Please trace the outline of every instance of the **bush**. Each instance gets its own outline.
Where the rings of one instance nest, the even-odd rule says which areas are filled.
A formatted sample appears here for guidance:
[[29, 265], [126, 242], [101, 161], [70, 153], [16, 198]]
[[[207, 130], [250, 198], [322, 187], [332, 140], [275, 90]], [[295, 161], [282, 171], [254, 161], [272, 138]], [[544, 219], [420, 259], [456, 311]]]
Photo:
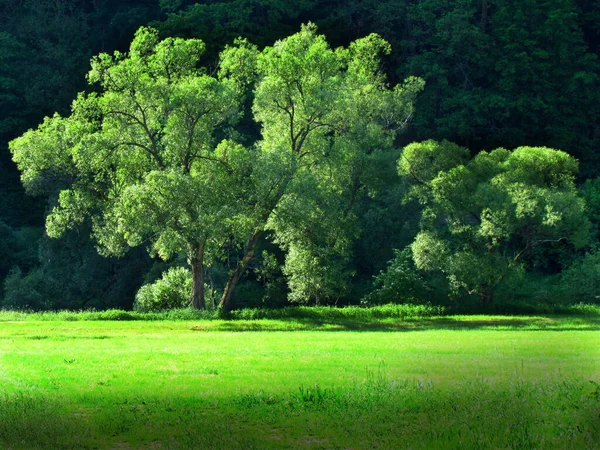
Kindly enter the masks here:
[[192, 294], [192, 276], [190, 270], [182, 267], [174, 267], [163, 273], [162, 278], [153, 283], [143, 286], [138, 292], [135, 297], [134, 310], [142, 312], [162, 311], [165, 310], [189, 307]]
[[47, 310], [52, 309], [53, 303], [50, 299], [56, 291], [56, 286], [53, 279], [44, 274], [42, 269], [37, 268], [27, 274], [23, 274], [20, 268], [17, 266], [9, 273], [4, 282], [4, 298], [1, 304], [4, 308], [20, 310]]
[[564, 299], [571, 302], [598, 303], [600, 300], [600, 252], [596, 251], [588, 254], [584, 257], [572, 265], [562, 273], [561, 280], [561, 292]]
[[386, 270], [375, 277], [374, 285], [375, 289], [360, 302], [364, 305], [380, 305], [392, 303], [413, 304], [427, 304], [431, 302], [438, 304], [446, 303], [449, 292], [446, 280], [430, 273], [426, 281], [421, 272], [414, 265], [410, 249], [406, 247], [403, 251], [395, 250], [395, 258], [390, 261]]

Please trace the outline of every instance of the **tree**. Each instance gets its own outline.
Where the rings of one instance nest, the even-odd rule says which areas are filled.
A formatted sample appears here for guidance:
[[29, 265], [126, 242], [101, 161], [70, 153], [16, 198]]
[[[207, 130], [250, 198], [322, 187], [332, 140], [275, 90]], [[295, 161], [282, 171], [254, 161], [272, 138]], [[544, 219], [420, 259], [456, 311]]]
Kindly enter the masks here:
[[[308, 24], [295, 34], [258, 53], [246, 49], [246, 59], [239, 58], [240, 52], [231, 47], [226, 53], [224, 67], [239, 67], [241, 59], [248, 62], [243, 67], [255, 67], [255, 83], [253, 109], [255, 120], [261, 124], [262, 139], [257, 143], [255, 158], [261, 162], [256, 166], [250, 230], [240, 259], [225, 287], [220, 306], [229, 309], [233, 291], [254, 255], [257, 242], [266, 229], [272, 231], [275, 241], [288, 252], [284, 270], [290, 281], [293, 297], [307, 299], [321, 295], [334, 296], [345, 272], [336, 262], [344, 263], [347, 259], [351, 238], [355, 235], [353, 209], [360, 197], [367, 194], [371, 179], [378, 178], [375, 163], [381, 153], [393, 149], [394, 138], [411, 117], [414, 98], [424, 85], [420, 79], [411, 78], [392, 89], [386, 83], [380, 68], [379, 54], [390, 52], [390, 46], [376, 34], [353, 42], [348, 48], [331, 49], [322, 35], [318, 35], [314, 24]], [[230, 64], [227, 54], [238, 57], [235, 64]]]
[[416, 103], [417, 114], [405, 142], [429, 139], [448, 139], [466, 146], [475, 151], [502, 146], [513, 148], [521, 145], [558, 147], [580, 159], [582, 176], [591, 177], [598, 170], [596, 152], [599, 134], [597, 125], [600, 112], [598, 105], [598, 2], [594, 0], [508, 0], [504, 1], [458, 0], [445, 2], [438, 0], [346, 0], [329, 3], [331, 10], [323, 15], [328, 6], [320, 5], [315, 13], [317, 23], [330, 34], [334, 31], [342, 36], [360, 36], [365, 33], [376, 32], [392, 44], [394, 51], [388, 60], [390, 75], [400, 79], [408, 74], [422, 77], [428, 86]]
[[[204, 265], [218, 259], [228, 243], [243, 245], [242, 256], [228, 279], [220, 305], [228, 310], [235, 287], [253, 258], [258, 240], [267, 229], [273, 230], [276, 239], [288, 252], [288, 276], [307, 269], [316, 253], [322, 255], [321, 265], [327, 270], [331, 254], [344, 259], [348, 238], [344, 235], [345, 223], [352, 223], [352, 207], [374, 173], [368, 162], [392, 147], [395, 133], [405, 125], [412, 112], [412, 100], [423, 84], [416, 78], [389, 90], [379, 69], [378, 53], [390, 51], [388, 45], [376, 34], [355, 42], [347, 49], [332, 50], [311, 24], [298, 33], [260, 52], [243, 39], [224, 51], [218, 79], [205, 74], [196, 66], [205, 46], [200, 40], [159, 39], [156, 30], [140, 28], [127, 54], [101, 54], [93, 59], [88, 81], [100, 84], [101, 93], [79, 94], [69, 118], [56, 115], [10, 144], [14, 159], [22, 171], [22, 181], [30, 193], [43, 193], [48, 183], [65, 185], [47, 220], [48, 235], [56, 236], [90, 219], [94, 237], [104, 253], [120, 255], [129, 247], [148, 242], [152, 251], [165, 258], [184, 251], [193, 273], [193, 306], [200, 309], [204, 303]], [[251, 150], [234, 142], [232, 126], [238, 121], [243, 88], [255, 79], [254, 117], [262, 126], [262, 140]], [[323, 233], [301, 238], [320, 221]], [[302, 259], [292, 256], [304, 251]], [[300, 212], [302, 221], [294, 220]]]
[[211, 77], [196, 67], [205, 45], [199, 40], [167, 39], [160, 41], [155, 30], [141, 27], [132, 43], [129, 54], [101, 54], [93, 59], [88, 81], [101, 85], [101, 93], [79, 94], [70, 116], [46, 118], [37, 130], [31, 130], [9, 144], [14, 159], [21, 171], [25, 188], [32, 193], [40, 193], [49, 179], [62, 179], [65, 186], [60, 193], [58, 202], [47, 218], [47, 233], [54, 238], [89, 219], [92, 223], [92, 233], [104, 254], [124, 254], [128, 247], [148, 242], [152, 251], [166, 259], [178, 252], [185, 252], [193, 273], [193, 306], [204, 308], [204, 261], [215, 254], [212, 243], [234, 232], [227, 224], [235, 215], [235, 196], [242, 190], [247, 152], [243, 147], [225, 139], [229, 125], [233, 125], [239, 116], [237, 88], [232, 81]]
[[516, 271], [527, 267], [526, 260], [533, 250], [550, 249], [554, 246], [582, 247], [589, 241], [589, 222], [584, 213], [584, 201], [578, 194], [574, 182], [577, 171], [577, 161], [564, 152], [547, 148], [520, 147], [511, 152], [502, 148], [479, 154], [471, 159], [468, 150], [448, 142], [428, 141], [409, 145], [404, 150], [399, 163], [399, 174], [411, 178], [413, 185], [412, 193], [425, 205], [421, 222], [421, 230], [411, 247], [416, 268], [443, 272], [455, 287], [461, 287], [480, 296], [483, 303], [491, 304], [496, 287]]

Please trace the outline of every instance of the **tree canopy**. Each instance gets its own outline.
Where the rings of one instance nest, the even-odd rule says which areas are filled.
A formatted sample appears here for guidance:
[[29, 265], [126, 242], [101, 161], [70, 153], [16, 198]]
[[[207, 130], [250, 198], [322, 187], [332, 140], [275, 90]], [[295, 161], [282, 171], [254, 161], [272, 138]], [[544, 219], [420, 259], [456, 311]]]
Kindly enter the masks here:
[[421, 222], [422, 229], [411, 246], [413, 258], [417, 269], [442, 271], [456, 287], [461, 287], [480, 296], [483, 302], [491, 303], [497, 286], [526, 265], [525, 261], [535, 248], [565, 245], [580, 249], [589, 242], [589, 221], [584, 213], [585, 205], [574, 184], [578, 162], [564, 152], [546, 148], [521, 147], [511, 151], [501, 148], [488, 152], [482, 151], [471, 159], [468, 150], [449, 142], [426, 141], [409, 145], [405, 148], [399, 161], [399, 174], [410, 177], [414, 185], [412, 192], [425, 206]]
[[[261, 125], [262, 138], [256, 145], [267, 161], [261, 167], [261, 184], [270, 179], [268, 190], [262, 187], [257, 210], [255, 231], [248, 237], [244, 255], [234, 274], [242, 273], [252, 256], [258, 235], [266, 229], [274, 231], [274, 240], [287, 251], [284, 273], [288, 276], [292, 298], [305, 300], [338, 296], [349, 278], [343, 267], [350, 253], [350, 238], [354, 231], [353, 207], [378, 177], [373, 165], [381, 153], [392, 151], [395, 134], [402, 129], [412, 114], [415, 97], [423, 85], [421, 80], [413, 77], [392, 89], [388, 87], [380, 70], [380, 55], [390, 51], [389, 45], [376, 34], [353, 42], [347, 49], [331, 49], [314, 25], [308, 24], [298, 33], [281, 41], [257, 54], [257, 78], [253, 107], [254, 117]], [[233, 276], [225, 289], [222, 305], [227, 305], [229, 288], [236, 280]], [[266, 173], [265, 168], [277, 167], [274, 172]]]
[[[184, 251], [193, 273], [193, 306], [204, 307], [204, 267], [206, 258], [214, 260], [225, 242], [246, 236], [243, 253], [224, 290], [221, 306], [227, 308], [236, 285], [253, 256], [259, 235], [267, 229], [275, 230], [275, 240], [288, 251], [286, 268], [292, 290], [329, 293], [340, 280], [334, 277], [329, 285], [314, 275], [299, 282], [302, 271], [315, 270], [320, 252], [344, 255], [348, 250], [343, 236], [353, 203], [374, 174], [364, 168], [371, 156], [390, 149], [396, 132], [402, 128], [412, 113], [412, 104], [423, 83], [414, 78], [390, 90], [379, 70], [378, 55], [390, 49], [376, 34], [355, 42], [347, 49], [332, 50], [313, 25], [307, 25], [298, 33], [259, 52], [244, 41], [224, 52], [221, 76], [217, 79], [197, 67], [205, 45], [199, 40], [174, 38], [160, 40], [155, 29], [140, 28], [127, 53], [101, 54], [93, 59], [88, 82], [99, 84], [102, 91], [79, 95], [68, 118], [57, 115], [10, 143], [26, 189], [33, 193], [44, 192], [62, 182], [57, 204], [47, 218], [48, 235], [58, 237], [66, 230], [91, 219], [93, 235], [104, 253], [118, 255], [147, 241], [151, 250], [165, 259]], [[253, 109], [255, 119], [262, 124], [262, 138], [251, 150], [235, 142], [234, 126], [239, 117], [244, 84], [227, 76], [233, 66], [243, 62], [253, 69], [256, 82]], [[331, 225], [300, 241], [297, 236], [317, 230], [317, 223]], [[347, 199], [343, 197], [348, 185], [352, 187]]]
[[[394, 163], [404, 147], [414, 141], [447, 140], [470, 149], [462, 166], [484, 149], [557, 148], [580, 161], [576, 177], [593, 227], [589, 244], [579, 249], [563, 240], [530, 245], [504, 280], [520, 272], [547, 293], [564, 272], [574, 281], [592, 274], [598, 238], [595, 185], [598, 177], [599, 115], [598, 0], [519, 1], [361, 0], [305, 0], [292, 3], [279, 0], [93, 0], [0, 0], [0, 249], [2, 253], [0, 306], [39, 308], [133, 306], [135, 293], [142, 284], [152, 284], [167, 270], [196, 261], [196, 304], [203, 303], [201, 275], [206, 277], [212, 304], [218, 294], [224, 307], [282, 305], [290, 301], [348, 304], [358, 302], [373, 290], [373, 277], [388, 266], [427, 285], [420, 297], [447, 298], [441, 272], [416, 269], [407, 249], [421, 229], [420, 218], [434, 208], [419, 202], [418, 188], [396, 172]], [[181, 111], [192, 116], [213, 101], [227, 107], [209, 113], [196, 124], [192, 146], [203, 150], [184, 162], [186, 123]], [[17, 156], [30, 162], [22, 183], [7, 143], [40, 124], [48, 116], [37, 132], [28, 133], [29, 148]], [[150, 131], [118, 114], [107, 113], [110, 108], [141, 118]], [[322, 112], [304, 138], [300, 133], [316, 110]], [[44, 233], [44, 217], [50, 215], [48, 232], [62, 237], [50, 241]], [[108, 74], [134, 91], [111, 88]], [[524, 296], [534, 298], [539, 290], [522, 288]], [[144, 39], [135, 35], [139, 26], [147, 26]], [[91, 57], [97, 70], [86, 78]], [[511, 241], [511, 253], [523, 245]], [[289, 135], [291, 121], [298, 137]]]
[[14, 159], [23, 172], [22, 178], [26, 188], [33, 192], [53, 174], [61, 175], [66, 182], [47, 220], [48, 235], [56, 237], [90, 217], [94, 236], [103, 252], [120, 255], [129, 247], [148, 242], [152, 250], [166, 259], [178, 252], [185, 252], [195, 275], [194, 305], [199, 308], [204, 306], [203, 264], [207, 241], [223, 239], [229, 234], [228, 223], [235, 214], [235, 195], [244, 172], [245, 150], [240, 146], [226, 140], [228, 126], [233, 125], [239, 116], [237, 91], [233, 81], [215, 79], [196, 67], [204, 48], [202, 41], [169, 38], [161, 41], [155, 30], [143, 28], [138, 31], [127, 55], [117, 52], [113, 55], [101, 54], [93, 59], [88, 81], [100, 85], [103, 92], [79, 95], [73, 106], [73, 113], [67, 118], [56, 115], [11, 143]]

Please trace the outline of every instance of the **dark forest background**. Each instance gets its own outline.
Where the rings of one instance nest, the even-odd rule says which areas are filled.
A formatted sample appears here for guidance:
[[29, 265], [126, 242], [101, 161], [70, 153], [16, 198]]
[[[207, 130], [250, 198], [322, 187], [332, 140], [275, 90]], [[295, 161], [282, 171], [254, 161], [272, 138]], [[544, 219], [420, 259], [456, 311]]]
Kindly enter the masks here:
[[[202, 39], [207, 45], [204, 64], [215, 68], [219, 52], [237, 36], [246, 37], [261, 48], [298, 31], [301, 24], [312, 20], [333, 46], [341, 46], [375, 31], [392, 44], [393, 53], [385, 59], [384, 69], [392, 85], [414, 74], [426, 80], [426, 87], [418, 97], [412, 122], [397, 143], [399, 148], [408, 143], [428, 139], [449, 139], [476, 152], [499, 147], [546, 146], [566, 151], [580, 161], [579, 187], [588, 204], [588, 215], [594, 227], [600, 220], [600, 185], [595, 181], [600, 174], [600, 61], [600, 0], [300, 0], [292, 2], [281, 0], [0, 0], [0, 284], [0, 306], [41, 309], [130, 308], [141, 285], [154, 281], [172, 264], [150, 258], [144, 248], [134, 249], [121, 259], [100, 257], [84, 226], [56, 240], [44, 234], [44, 217], [57, 197], [34, 198], [25, 195], [7, 143], [41, 122], [43, 118], [56, 112], [67, 115], [77, 92], [89, 89], [85, 78], [91, 57], [100, 52], [126, 51], [138, 26], [151, 24], [163, 35]], [[357, 303], [373, 290], [374, 278], [388, 267], [390, 259], [397, 272], [409, 270], [407, 262], [393, 252], [405, 248], [419, 231], [420, 205], [402, 201], [406, 188], [392, 166], [388, 189], [361, 205], [361, 236], [354, 244], [351, 289], [337, 303]], [[599, 264], [581, 259], [594, 253], [598, 234], [584, 251], [569, 254], [557, 247], [551, 257], [530, 256], [531, 279], [520, 288], [546, 297], [555, 277], [576, 264], [582, 272], [571, 276], [574, 300], [594, 298], [594, 292], [577, 292], [577, 276], [600, 281]], [[287, 303], [285, 281], [277, 265], [257, 258], [236, 296], [237, 306], [280, 306]], [[443, 302], [448, 290], [439, 279], [426, 279], [428, 300]], [[212, 268], [208, 279], [217, 286], [226, 278], [228, 266]], [[282, 253], [266, 237], [261, 245], [279, 259]], [[380, 274], [379, 285], [386, 283]]]

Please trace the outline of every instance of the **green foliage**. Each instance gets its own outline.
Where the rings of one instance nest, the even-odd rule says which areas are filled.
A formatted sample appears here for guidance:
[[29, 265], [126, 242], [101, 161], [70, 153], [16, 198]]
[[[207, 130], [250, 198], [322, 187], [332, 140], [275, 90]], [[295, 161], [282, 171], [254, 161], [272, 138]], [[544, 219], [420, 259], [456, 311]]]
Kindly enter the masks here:
[[412, 259], [412, 255], [409, 249], [401, 251], [396, 250], [395, 254], [395, 258], [390, 261], [386, 270], [381, 272], [375, 279], [374, 284], [375, 290], [365, 297], [364, 302], [368, 304], [381, 304], [390, 302], [408, 304], [417, 304], [422, 303], [429, 298], [430, 291], [421, 273], [416, 270]]
[[520, 147], [512, 152], [502, 149], [480, 153], [464, 164], [454, 155], [466, 153], [455, 146], [428, 141], [421, 144], [412, 144], [400, 160], [399, 174], [409, 177], [415, 186], [413, 192], [425, 205], [420, 232], [411, 247], [415, 264], [418, 269], [443, 272], [453, 286], [479, 295], [484, 303], [491, 303], [497, 286], [517, 275], [521, 269], [532, 269], [531, 253], [533, 249], [550, 249], [554, 246], [569, 246], [573, 249], [582, 248], [589, 240], [589, 223], [584, 213], [584, 203], [575, 189], [574, 180], [577, 170], [577, 160], [563, 152], [545, 148]]
[[[216, 309], [198, 310], [187, 308], [148, 312], [111, 309], [103, 311], [87, 310], [42, 311], [35, 312], [24, 309], [0, 309], [0, 320], [17, 322], [28, 321], [44, 322], [49, 321], [99, 321], [110, 320], [147, 321], [215, 321], [215, 323], [197, 328], [202, 329], [250, 331], [264, 330], [279, 331], [322, 329], [354, 329], [366, 326], [374, 330], [406, 331], [407, 326], [419, 329], [440, 328], [475, 328], [480, 326], [481, 314], [490, 312], [489, 308], [485, 309], [479, 303], [446, 306], [423, 304], [387, 304], [371, 306], [347, 306], [342, 308], [327, 306], [299, 306], [279, 308], [245, 308], [226, 312]], [[522, 327], [555, 326], [559, 329], [578, 326], [595, 328], [600, 314], [600, 305], [591, 303], [573, 303], [532, 300], [528, 295], [524, 300], [516, 299], [493, 305], [493, 310], [497, 317], [486, 317], [484, 323]], [[583, 317], [592, 318], [591, 322], [577, 321]], [[535, 315], [552, 317], [522, 317]], [[248, 323], [248, 321], [264, 321], [261, 323]], [[534, 283], [528, 282], [525, 287], [531, 287]], [[423, 319], [421, 325], [414, 322]]]
[[[291, 34], [306, 20], [318, 10], [322, 2], [313, 0], [304, 0], [298, 1], [293, 4], [283, 1], [260, 2], [245, 0], [214, 0], [207, 2], [185, 1], [187, 8], [182, 8], [174, 13], [168, 15], [164, 21], [154, 23], [165, 35], [183, 35], [189, 37], [200, 37], [209, 44], [209, 56], [215, 56], [224, 43], [232, 42], [237, 36], [242, 36], [262, 47]], [[161, 5], [178, 6], [179, 0], [162, 0]]]
[[264, 49], [257, 57], [258, 80], [253, 108], [255, 118], [262, 124], [262, 140], [259, 144], [263, 152], [275, 160], [280, 169], [268, 178], [274, 183], [268, 192], [276, 194], [263, 200], [267, 207], [263, 226], [273, 231], [273, 240], [287, 252], [283, 272], [287, 276], [291, 300], [299, 302], [334, 303], [347, 292], [353, 271], [350, 265], [352, 242], [359, 234], [356, 211], [359, 201], [382, 184], [379, 169], [385, 159], [381, 156], [393, 152], [394, 138], [404, 127], [413, 110], [414, 98], [423, 87], [422, 80], [411, 78], [392, 89], [387, 85], [379, 68], [381, 54], [390, 53], [389, 44], [375, 34], [355, 41], [347, 48], [331, 49], [322, 35], [318, 35], [313, 24], [302, 26], [301, 32]]
[[159, 0], [159, 4], [161, 9], [165, 11], [170, 12], [174, 11], [181, 7], [182, 1], [183, 0]]
[[592, 303], [600, 304], [600, 254], [597, 250], [587, 254], [562, 272], [561, 277], [560, 291], [565, 299], [569, 299], [573, 302]]
[[331, 302], [337, 302], [341, 296], [348, 292], [349, 273], [344, 264], [345, 260], [340, 258], [335, 252], [323, 247], [295, 244], [288, 252], [286, 256], [286, 263], [283, 269], [284, 273], [287, 277], [290, 291], [289, 298], [292, 302], [307, 303], [313, 301], [317, 304]]
[[253, 85], [256, 80], [257, 72], [257, 62], [258, 48], [246, 39], [242, 38], [238, 38], [233, 41], [233, 46], [226, 45], [224, 49], [221, 53], [221, 61], [219, 67], [219, 77], [235, 80], [241, 89]]
[[161, 279], [141, 287], [135, 297], [134, 310], [142, 312], [150, 312], [184, 308], [189, 306], [192, 294], [192, 278], [190, 270], [182, 267], [171, 268], [163, 274]]
[[[389, 53], [389, 45], [376, 34], [356, 41], [347, 49], [332, 50], [311, 23], [292, 36], [257, 54], [257, 49], [242, 39], [223, 53], [220, 77], [215, 79], [196, 67], [205, 47], [201, 40], [159, 39], [156, 30], [143, 28], [137, 32], [128, 53], [101, 54], [93, 59], [88, 81], [100, 85], [103, 92], [79, 95], [68, 118], [55, 115], [10, 144], [27, 191], [38, 194], [60, 191], [57, 204], [47, 218], [47, 233], [54, 238], [91, 218], [93, 235], [105, 254], [121, 255], [126, 249], [149, 241], [151, 251], [166, 259], [183, 251], [194, 271], [194, 306], [201, 307], [204, 264], [211, 265], [228, 242], [238, 245], [247, 240], [249, 247], [225, 290], [225, 300], [251, 259], [259, 234], [267, 228], [274, 230], [275, 241], [288, 251], [284, 272], [289, 278], [292, 298], [302, 301], [336, 299], [347, 290], [350, 243], [356, 232], [352, 207], [377, 177], [376, 171], [366, 169], [379, 153], [391, 149], [395, 134], [406, 125], [416, 93], [422, 89], [422, 81], [413, 78], [390, 90], [379, 70], [379, 53]], [[231, 126], [237, 122], [244, 83], [234, 77], [255, 73], [254, 117], [262, 126], [262, 141], [251, 151], [225, 137], [232, 136]], [[349, 195], [342, 195], [349, 182], [353, 187]], [[244, 73], [227, 78], [243, 66]]]
[[[217, 84], [230, 80], [230, 99], [248, 111], [241, 126], [237, 112], [213, 132], [211, 149], [226, 138], [230, 149], [234, 138], [249, 145], [260, 136], [249, 112], [255, 88], [266, 75], [259, 74], [259, 51], [296, 31], [301, 23], [310, 18], [326, 33], [333, 48], [344, 45], [369, 74], [373, 67], [381, 74], [380, 52], [391, 84], [411, 75], [421, 76], [428, 84], [422, 95], [409, 99], [399, 94], [367, 101], [346, 110], [332, 100], [340, 116], [347, 114], [349, 127], [355, 127], [355, 133], [338, 126], [312, 135], [324, 158], [312, 180], [301, 180], [285, 192], [299, 194], [287, 201], [286, 214], [298, 204], [300, 213], [310, 212], [303, 221], [292, 214], [259, 228], [278, 227], [279, 243], [291, 257], [283, 264], [296, 301], [342, 302], [360, 298], [357, 291], [393, 257], [392, 248], [404, 248], [417, 232], [415, 203], [391, 207], [392, 198], [383, 199], [395, 181], [383, 180], [382, 154], [392, 154], [367, 118], [385, 129], [395, 107], [401, 103], [411, 108], [399, 108], [397, 125], [412, 120], [409, 136], [396, 143], [415, 139], [450, 139], [474, 150], [540, 144], [565, 150], [580, 159], [583, 178], [598, 176], [598, 1], [556, 0], [551, 2], [510, 1], [310, 0], [295, 2], [246, 0], [0, 0], [0, 218], [11, 229], [0, 228], [0, 281], [15, 264], [23, 271], [15, 280], [25, 283], [31, 272], [31, 286], [47, 286], [48, 305], [129, 307], [137, 285], [127, 290], [120, 286], [113, 295], [102, 295], [107, 290], [104, 281], [94, 286], [94, 275], [99, 280], [127, 279], [127, 265], [95, 260], [87, 253], [82, 263], [72, 248], [70, 257], [56, 247], [54, 255], [42, 242], [45, 263], [32, 240], [42, 232], [19, 238], [23, 224], [40, 226], [43, 210], [52, 211], [60, 191], [94, 180], [88, 190], [62, 194], [60, 218], [57, 214], [51, 226], [57, 233], [68, 227], [77, 227], [94, 215], [94, 230], [112, 252], [123, 253], [129, 246], [142, 243], [164, 257], [191, 252], [181, 234], [211, 235], [204, 250], [207, 266], [237, 253], [242, 259], [247, 253], [240, 249], [256, 229], [270, 192], [279, 192], [270, 181], [286, 174], [293, 162], [270, 147], [273, 155], [259, 154], [262, 150], [240, 148], [228, 162], [241, 161], [233, 176], [220, 169], [221, 162], [206, 163], [201, 176], [215, 176], [214, 183], [191, 183], [176, 170], [134, 178], [114, 177], [96, 164], [106, 155], [98, 146], [114, 145], [117, 133], [102, 142], [96, 135], [107, 103], [88, 96], [75, 102], [81, 123], [88, 119], [92, 126], [87, 129], [74, 119], [49, 119], [41, 128], [54, 140], [38, 136], [27, 142], [32, 169], [22, 179], [30, 192], [45, 198], [25, 199], [5, 143], [57, 110], [65, 117], [78, 90], [86, 89], [83, 76], [92, 53], [126, 49], [136, 29], [152, 20], [162, 36], [202, 38], [204, 44], [169, 39], [155, 57], [175, 66], [207, 65]], [[564, 241], [532, 245], [520, 259], [527, 271], [554, 274], [567, 267], [579, 256]], [[164, 131], [159, 119], [165, 104], [182, 106], [183, 91], [168, 100], [149, 91], [140, 73], [129, 63], [130, 86], [144, 86], [136, 99], [151, 99], [157, 113], [146, 122], [158, 137]], [[338, 158], [322, 144], [346, 132], [346, 138], [373, 154]], [[596, 237], [595, 188], [592, 181], [580, 190]], [[471, 264], [481, 264], [469, 254], [458, 254], [453, 264], [463, 277]], [[129, 58], [125, 52], [98, 62], [99, 73]], [[195, 201], [176, 206], [172, 215], [168, 207], [178, 190]], [[310, 66], [311, 58], [290, 58], [284, 64], [301, 74], [305, 61]], [[61, 149], [77, 145], [81, 146], [76, 164]], [[143, 131], [130, 124], [123, 137], [143, 137]], [[68, 286], [68, 304], [51, 285]], [[148, 51], [157, 37], [147, 37], [137, 50]], [[239, 36], [218, 63], [218, 51]], [[114, 189], [129, 197], [128, 202], [115, 202]], [[102, 216], [98, 211], [112, 202], [113, 215]], [[221, 200], [237, 207], [219, 211], [215, 207]], [[128, 169], [142, 160], [134, 148]], [[440, 216], [427, 209], [423, 220], [437, 220]], [[232, 194], [226, 200], [211, 197], [215, 191]], [[178, 138], [171, 134], [159, 144], [172, 145]], [[362, 126], [348, 111], [366, 116]], [[361, 44], [348, 48], [351, 40], [367, 36]], [[156, 201], [156, 192], [168, 192], [163, 202]], [[326, 167], [342, 169], [325, 178]], [[332, 99], [323, 90], [315, 98]], [[488, 262], [503, 271], [502, 261]], [[171, 130], [182, 124], [172, 117]], [[92, 260], [104, 269], [92, 271]], [[161, 70], [155, 65], [144, 76]], [[143, 255], [134, 265], [146, 265]], [[234, 125], [243, 137], [229, 131]], [[117, 300], [117, 291], [129, 297]], [[308, 167], [317, 160], [305, 158]], [[368, 111], [380, 110], [379, 118]], [[131, 104], [136, 96], [130, 96], [125, 102]], [[147, 213], [151, 220], [138, 220]]]
[[103, 311], [98, 313], [96, 317], [97, 320], [116, 321], [124, 321], [135, 320], [135, 316], [132, 315], [131, 312], [120, 310], [109, 310]]
[[10, 6], [0, 3], [0, 27], [3, 31], [0, 35], [0, 80], [2, 91], [8, 93], [0, 98], [0, 138], [4, 139], [24, 130], [47, 114], [67, 108], [76, 91], [82, 84], [76, 77], [82, 75], [85, 69], [85, 62], [91, 54], [90, 47], [88, 18], [76, 0], [63, 0], [59, 2], [48, 0], [26, 0]]
[[18, 257], [13, 273], [4, 282], [4, 300], [0, 303], [6, 307], [47, 310], [95, 308], [131, 308], [134, 296], [149, 265], [148, 257], [138, 250], [121, 259], [100, 257], [84, 228], [81, 233], [69, 232], [59, 239], [38, 238], [42, 230], [35, 228], [29, 230], [25, 228], [16, 233], [17, 239], [22, 250], [16, 253]]
[[[442, 306], [399, 304], [385, 304], [366, 308], [359, 306], [349, 306], [341, 308], [326, 306], [315, 307], [299, 306], [280, 308], [248, 308], [233, 310], [224, 314], [218, 310], [207, 310], [201, 311], [188, 308], [179, 308], [148, 311], [139, 310], [129, 311], [118, 309], [112, 309], [104, 311], [55, 311], [33, 312], [24, 308], [14, 309], [4, 309], [0, 311], [0, 320], [7, 321], [92, 321], [115, 320], [144, 321], [187, 321], [210, 320], [246, 321], [265, 320], [283, 321], [310, 320], [316, 325], [339, 321], [350, 321], [358, 325], [362, 322], [367, 326], [371, 320], [375, 322], [382, 320], [411, 320], [422, 318], [444, 316], [448, 314], [448, 309]], [[573, 309], [570, 314], [581, 314], [583, 310]], [[597, 314], [596, 310], [591, 305], [588, 309], [590, 313]], [[178, 286], [171, 286], [172, 291], [176, 291]]]
[[597, 242], [600, 238], [600, 178], [594, 178], [586, 181], [580, 188], [580, 196], [584, 199], [586, 208], [586, 214], [591, 223], [591, 233]]
[[42, 269], [37, 268], [25, 276], [17, 265], [8, 275], [4, 281], [4, 298], [2, 302], [2, 307], [10, 309], [47, 310], [53, 307], [51, 299], [59, 286], [47, 279]]
[[384, 154], [380, 164], [371, 163], [370, 166], [378, 171], [380, 184], [371, 185], [368, 195], [362, 197], [356, 206], [357, 228], [360, 232], [359, 238], [354, 240], [352, 244], [352, 259], [351, 263], [356, 273], [352, 279], [351, 292], [346, 298], [356, 303], [373, 289], [373, 280], [388, 266], [388, 262], [395, 258], [395, 249], [403, 249], [412, 242], [419, 229], [419, 219], [421, 212], [421, 207], [416, 200], [406, 201], [408, 185], [402, 178], [398, 177], [395, 166], [400, 151]]
[[[597, 167], [594, 154], [594, 119], [600, 112], [597, 106], [598, 59], [589, 49], [582, 32], [582, 25], [591, 16], [579, 13], [575, 0], [561, 0], [546, 2], [512, 0], [503, 2], [473, 1], [442, 2], [435, 0], [419, 1], [382, 2], [377, 11], [369, 14], [365, 7], [361, 12], [368, 15], [372, 27], [388, 31], [384, 34], [400, 52], [394, 54], [399, 76], [418, 75], [426, 80], [428, 88], [418, 101], [414, 128], [418, 139], [449, 139], [477, 149], [504, 146], [513, 148], [524, 143], [563, 149], [583, 160], [582, 171], [591, 175]], [[400, 14], [391, 15], [385, 8], [390, 8], [393, 3], [397, 3]]]
[[[37, 130], [31, 130], [11, 143], [14, 160], [23, 172], [23, 184], [32, 193], [42, 193], [56, 186], [55, 178], [62, 177], [65, 181], [59, 188], [58, 205], [53, 208], [47, 219], [47, 233], [54, 238], [91, 218], [93, 235], [104, 254], [121, 255], [129, 247], [149, 242], [151, 251], [167, 259], [180, 252], [185, 253], [195, 271], [202, 277], [205, 258], [211, 262], [223, 241], [237, 232], [238, 197], [242, 196], [250, 159], [246, 148], [225, 139], [228, 127], [238, 119], [238, 94], [234, 82], [209, 76], [196, 66], [205, 47], [202, 41], [169, 38], [161, 41], [156, 30], [141, 27], [132, 43], [128, 56], [116, 51], [113, 56], [103, 53], [93, 59], [88, 81], [101, 86], [102, 93], [80, 94], [74, 104], [71, 116], [47, 118]], [[194, 279], [197, 307], [201, 305], [203, 282]]]
[[257, 280], [262, 284], [264, 291], [262, 298], [262, 306], [271, 307], [280, 307], [287, 304], [288, 287], [281, 270], [281, 264], [278, 258], [267, 250], [263, 250], [259, 264], [254, 270]]
[[398, 161], [398, 170], [401, 176], [410, 176], [415, 182], [412, 188], [412, 193], [417, 194], [422, 194], [418, 197], [424, 197], [427, 190], [427, 184], [437, 176], [440, 172], [449, 170], [466, 162], [469, 158], [469, 154], [468, 150], [453, 143], [445, 140], [441, 142], [437, 142], [433, 140], [429, 140], [421, 143], [413, 143], [406, 146], [403, 150]]
[[0, 279], [7, 275], [8, 271], [12, 268], [15, 263], [14, 256], [17, 252], [17, 242], [14, 234], [14, 230], [5, 223], [4, 221], [0, 220], [0, 255], [5, 255], [0, 262]]

